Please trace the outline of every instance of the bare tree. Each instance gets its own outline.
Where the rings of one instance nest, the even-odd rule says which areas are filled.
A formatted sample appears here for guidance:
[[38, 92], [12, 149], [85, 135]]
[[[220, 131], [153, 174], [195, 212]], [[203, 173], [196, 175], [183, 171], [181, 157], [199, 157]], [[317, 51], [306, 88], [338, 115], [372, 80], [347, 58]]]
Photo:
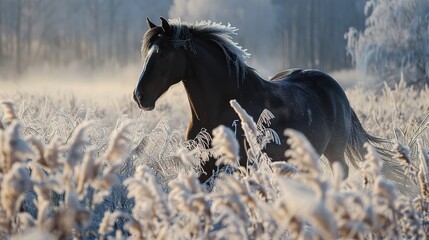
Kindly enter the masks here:
[[119, 12], [122, 1], [120, 0], [109, 0], [109, 9], [108, 14], [109, 12], [108, 19], [108, 56], [109, 60], [113, 60], [114, 37], [114, 33], [116, 22], [116, 17], [118, 12]]
[[350, 26], [363, 27], [365, 19], [363, 12], [364, 0], [223, 0], [214, 2], [210, 0], [87, 0], [0, 0], [0, 72], [12, 71], [19, 72], [25, 71], [28, 66], [36, 67], [40, 64], [56, 66], [67, 66], [74, 64], [94, 69], [110, 63], [126, 64], [130, 62], [138, 62], [140, 46], [143, 34], [146, 29], [145, 18], [149, 17], [153, 19], [161, 16], [176, 17], [191, 21], [209, 20], [232, 24], [240, 29], [239, 35], [234, 38], [247, 48], [255, 56], [250, 64], [262, 65], [270, 59], [269, 73], [282, 67], [309, 67], [329, 71], [352, 66], [345, 53], [346, 42], [343, 36]]
[[21, 35], [21, 25], [22, 9], [23, 3], [22, 5], [22, 0], [16, 0], [16, 7], [15, 12], [16, 10], [16, 14], [15, 25], [16, 23], [15, 30], [15, 39], [16, 43], [15, 47], [16, 61], [16, 71], [17, 73], [21, 73], [22, 69], [22, 47], [21, 42], [22, 44]]
[[421, 86], [429, 83], [429, 27], [429, 2], [426, 0], [411, 0], [407, 1], [395, 0], [369, 0], [366, 5], [367, 23], [364, 31], [361, 32], [354, 28], [351, 28], [347, 35], [348, 39], [347, 49], [357, 67], [366, 73], [375, 77], [381, 82], [385, 81], [392, 85], [400, 80], [401, 71], [403, 73], [407, 82], [414, 85]]

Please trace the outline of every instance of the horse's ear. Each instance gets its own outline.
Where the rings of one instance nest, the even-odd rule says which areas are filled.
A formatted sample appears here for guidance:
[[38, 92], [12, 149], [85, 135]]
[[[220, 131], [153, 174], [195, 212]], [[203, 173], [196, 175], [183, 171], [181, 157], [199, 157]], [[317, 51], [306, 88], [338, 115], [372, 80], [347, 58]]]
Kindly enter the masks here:
[[150, 18], [146, 18], [146, 22], [149, 28], [151, 29], [155, 27], [157, 26], [148, 19]]
[[163, 28], [164, 32], [169, 33], [171, 31], [171, 27], [167, 20], [165, 18], [161, 17], [160, 17], [162, 24], [162, 30]]

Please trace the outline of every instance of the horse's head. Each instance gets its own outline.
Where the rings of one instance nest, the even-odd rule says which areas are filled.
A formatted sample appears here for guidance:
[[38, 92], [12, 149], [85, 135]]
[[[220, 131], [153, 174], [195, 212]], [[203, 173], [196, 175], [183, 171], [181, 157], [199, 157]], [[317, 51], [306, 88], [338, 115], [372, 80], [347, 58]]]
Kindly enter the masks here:
[[144, 59], [144, 65], [136, 87], [133, 93], [133, 98], [141, 109], [147, 110], [151, 110], [155, 107], [155, 103], [160, 96], [167, 91], [169, 87], [184, 79], [186, 70], [186, 61], [185, 48], [179, 45], [172, 40], [176, 33], [168, 21], [161, 17], [162, 26], [157, 26], [148, 19], [147, 22], [149, 29], [144, 36], [142, 48], [142, 52]]

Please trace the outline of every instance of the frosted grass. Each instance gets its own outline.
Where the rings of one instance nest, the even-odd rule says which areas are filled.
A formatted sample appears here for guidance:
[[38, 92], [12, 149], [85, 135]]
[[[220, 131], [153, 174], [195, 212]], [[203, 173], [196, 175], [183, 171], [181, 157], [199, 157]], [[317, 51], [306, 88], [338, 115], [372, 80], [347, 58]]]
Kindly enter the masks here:
[[[427, 88], [417, 91], [401, 83], [392, 88], [386, 87], [378, 94], [360, 89], [346, 91], [366, 129], [377, 135], [393, 139], [391, 144], [384, 145], [392, 152], [390, 161], [398, 165], [412, 182], [405, 193], [398, 183], [390, 181], [384, 174], [385, 163], [372, 147], [367, 146], [367, 154], [361, 167], [353, 173], [361, 177], [344, 179], [344, 172], [338, 164], [332, 164], [332, 175], [323, 174], [323, 166], [311, 146], [303, 135], [293, 130], [285, 130], [291, 148], [285, 154], [292, 159], [288, 162], [270, 162], [263, 150], [265, 144], [274, 144], [276, 137], [269, 129], [269, 119], [273, 117], [267, 112], [255, 123], [235, 101], [231, 103], [241, 117], [240, 127], [245, 128], [246, 136], [252, 144], [249, 156], [251, 163], [244, 167], [238, 165], [238, 146], [229, 128], [219, 127], [213, 133], [213, 139], [204, 131], [195, 141], [185, 142], [184, 137], [184, 125], [180, 125], [182, 115], [174, 113], [176, 98], [166, 99], [166, 107], [161, 111], [141, 116], [139, 111], [131, 110], [125, 114], [112, 106], [108, 108], [82, 104], [78, 98], [58, 98], [36, 94], [17, 97], [2, 103], [0, 135], [0, 234], [1, 238], [24, 239], [31, 238], [116, 239], [292, 239], [379, 238], [397, 239], [410, 238], [425, 239], [428, 232], [429, 202], [428, 152], [429, 144], [427, 113], [429, 109]], [[219, 162], [236, 170], [231, 174], [219, 172], [210, 192], [198, 182], [199, 162], [213, 155], [220, 156]], [[135, 108], [129, 99], [118, 104]], [[170, 120], [161, 117], [170, 116]]]

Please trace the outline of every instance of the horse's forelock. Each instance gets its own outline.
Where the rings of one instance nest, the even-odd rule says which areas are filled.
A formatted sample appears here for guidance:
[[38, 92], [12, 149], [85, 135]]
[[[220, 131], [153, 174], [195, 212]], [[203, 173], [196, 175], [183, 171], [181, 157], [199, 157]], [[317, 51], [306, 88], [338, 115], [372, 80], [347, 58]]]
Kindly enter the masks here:
[[158, 36], [161, 32], [162, 34], [162, 28], [157, 26], [148, 30], [144, 35], [142, 43], [141, 54], [143, 58], [145, 58], [152, 44], [158, 39]]

